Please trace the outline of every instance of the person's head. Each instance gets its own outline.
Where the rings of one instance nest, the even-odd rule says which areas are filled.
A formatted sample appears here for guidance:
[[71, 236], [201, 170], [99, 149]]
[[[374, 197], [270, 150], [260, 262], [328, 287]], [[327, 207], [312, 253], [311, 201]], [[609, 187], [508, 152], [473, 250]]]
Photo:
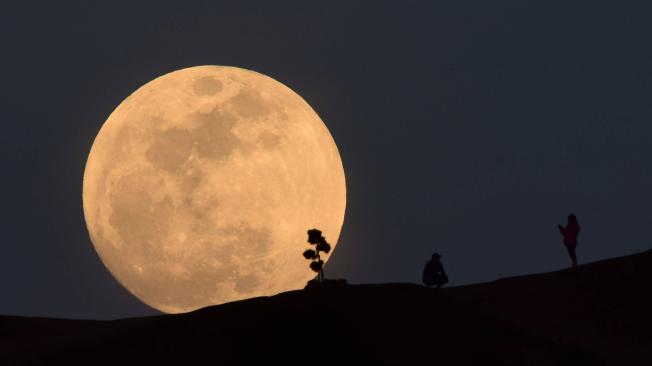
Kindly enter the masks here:
[[438, 260], [442, 257], [441, 256], [439, 253], [435, 252], [434, 255], [433, 253], [431, 258], [434, 260]]
[[568, 217], [568, 224], [577, 224], [577, 219], [575, 215], [574, 214], [570, 214]]

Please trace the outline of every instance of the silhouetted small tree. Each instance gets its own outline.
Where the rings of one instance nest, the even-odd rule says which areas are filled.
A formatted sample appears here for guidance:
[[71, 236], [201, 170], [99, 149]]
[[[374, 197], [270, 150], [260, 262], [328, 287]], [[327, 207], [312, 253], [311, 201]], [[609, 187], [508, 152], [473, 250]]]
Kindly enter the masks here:
[[311, 260], [310, 267], [312, 270], [318, 273], [318, 277], [317, 278], [319, 283], [323, 282], [324, 278], [323, 268], [324, 262], [320, 257], [320, 252], [329, 253], [331, 249], [330, 245], [325, 239], [322, 235], [321, 231], [317, 229], [312, 229], [307, 231], [308, 235], [308, 239], [307, 242], [315, 246], [315, 249], [309, 249], [304, 251], [303, 255], [306, 259]]

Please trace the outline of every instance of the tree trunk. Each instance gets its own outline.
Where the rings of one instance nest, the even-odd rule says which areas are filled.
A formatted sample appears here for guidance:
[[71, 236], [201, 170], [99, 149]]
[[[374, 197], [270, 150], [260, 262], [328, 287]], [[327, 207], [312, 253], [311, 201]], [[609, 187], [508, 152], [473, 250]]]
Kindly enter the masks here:
[[[318, 281], [319, 283], [323, 283], [324, 277], [323, 268], [323, 264], [319, 272], [318, 273]], [[317, 258], [318, 262], [321, 262], [320, 255], [319, 257], [319, 252], [317, 249]]]

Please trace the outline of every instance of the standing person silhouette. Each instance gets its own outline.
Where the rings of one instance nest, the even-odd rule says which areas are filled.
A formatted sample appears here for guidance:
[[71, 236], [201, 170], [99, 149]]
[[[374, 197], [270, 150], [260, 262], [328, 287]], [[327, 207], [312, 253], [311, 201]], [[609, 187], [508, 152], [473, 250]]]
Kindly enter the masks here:
[[561, 225], [557, 225], [564, 239], [564, 244], [567, 248], [570, 258], [571, 258], [573, 267], [577, 267], [577, 260], [576, 253], [577, 239], [579, 232], [581, 229], [574, 214], [570, 214], [568, 217], [568, 222], [566, 228]]
[[448, 278], [446, 273], [440, 260], [441, 256], [439, 253], [434, 253], [431, 259], [427, 262], [423, 271], [422, 280], [425, 285], [429, 288], [433, 286], [440, 287], [448, 282]]

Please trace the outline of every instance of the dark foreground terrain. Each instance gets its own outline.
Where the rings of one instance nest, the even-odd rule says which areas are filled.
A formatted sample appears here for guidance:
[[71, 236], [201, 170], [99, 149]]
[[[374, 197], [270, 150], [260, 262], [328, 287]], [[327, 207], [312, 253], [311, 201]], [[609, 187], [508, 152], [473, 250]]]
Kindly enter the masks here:
[[0, 317], [0, 365], [27, 364], [49, 364], [122, 365], [127, 364], [224, 365], [266, 363], [271, 365], [304, 364], [381, 364], [404, 365], [418, 364], [463, 365], [652, 365], [652, 250], [645, 253], [583, 265], [577, 269], [505, 279], [483, 284], [436, 290], [410, 284], [354, 285], [289, 292], [266, 298], [257, 298], [203, 309], [187, 314], [107, 321], [66, 320], [41, 318]]

